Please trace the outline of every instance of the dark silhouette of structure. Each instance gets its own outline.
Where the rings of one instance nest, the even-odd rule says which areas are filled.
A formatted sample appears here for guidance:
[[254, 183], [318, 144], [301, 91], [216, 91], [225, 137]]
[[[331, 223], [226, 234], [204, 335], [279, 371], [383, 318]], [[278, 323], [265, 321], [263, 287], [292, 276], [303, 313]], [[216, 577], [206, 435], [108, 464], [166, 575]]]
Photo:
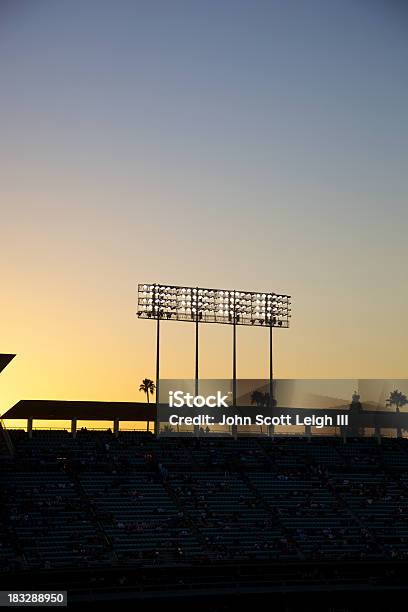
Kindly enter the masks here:
[[[114, 434], [118, 435], [121, 421], [148, 423], [156, 420], [156, 405], [151, 403], [48, 400], [21, 400], [3, 415], [2, 419], [22, 419], [27, 420], [27, 430], [31, 436], [33, 428], [33, 421], [38, 420], [56, 421], [67, 420], [71, 421], [71, 431], [75, 437], [78, 421], [105, 421], [113, 423]], [[359, 396], [355, 395], [350, 405], [335, 408], [336, 414], [348, 415], [348, 426], [338, 427], [337, 434], [345, 439], [362, 435], [366, 429], [371, 429], [380, 442], [382, 429], [394, 430], [397, 437], [403, 437], [404, 431], [408, 431], [408, 413], [372, 410], [370, 405], [366, 406], [359, 401]], [[301, 421], [312, 414], [322, 417], [326, 415], [333, 416], [334, 411], [326, 408], [297, 408], [279, 407], [279, 414], [285, 417], [298, 415]], [[260, 406], [264, 405], [265, 399], [264, 394], [260, 393], [253, 402]], [[305, 430], [306, 434], [314, 436], [310, 427]], [[251, 406], [241, 408], [251, 412]]]
[[0, 374], [14, 358], [17, 355], [13, 354], [0, 354]]

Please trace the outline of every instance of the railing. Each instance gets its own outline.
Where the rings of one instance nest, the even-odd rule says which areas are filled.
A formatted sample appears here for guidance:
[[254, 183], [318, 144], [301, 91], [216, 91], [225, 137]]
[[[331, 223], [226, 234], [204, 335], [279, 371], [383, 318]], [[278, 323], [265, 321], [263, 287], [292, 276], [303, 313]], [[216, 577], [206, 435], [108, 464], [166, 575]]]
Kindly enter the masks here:
[[[64, 427], [57, 424], [54, 426], [33, 426], [31, 430], [36, 431], [40, 430], [43, 431], [64, 431], [71, 432], [71, 427]], [[77, 433], [84, 431], [99, 431], [106, 432], [110, 430], [113, 431], [112, 427], [91, 427], [87, 426], [87, 427], [77, 429]], [[121, 428], [120, 432], [132, 431], [133, 432], [147, 432], [146, 428]], [[8, 429], [14, 431], [18, 430], [21, 431], [27, 431], [27, 427], [23, 426], [13, 426]], [[4, 427], [4, 431], [9, 436], [7, 431]], [[58, 421], [55, 422], [58, 423]]]
[[5, 442], [5, 444], [11, 457], [15, 456], [14, 455], [14, 447], [10, 436], [1, 418], [0, 420], [0, 431], [3, 438]]

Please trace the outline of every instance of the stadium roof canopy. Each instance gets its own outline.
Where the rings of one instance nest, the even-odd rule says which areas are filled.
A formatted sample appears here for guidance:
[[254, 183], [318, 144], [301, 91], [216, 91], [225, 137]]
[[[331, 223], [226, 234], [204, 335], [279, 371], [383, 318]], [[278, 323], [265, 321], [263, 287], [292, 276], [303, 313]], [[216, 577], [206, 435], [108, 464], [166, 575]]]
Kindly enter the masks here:
[[11, 361], [16, 355], [14, 354], [0, 354], [0, 374]]
[[145, 421], [154, 419], [155, 411], [155, 404], [128, 402], [81, 401], [57, 400], [21, 400], [1, 416], [4, 419], [23, 419], [70, 420], [73, 418], [80, 420], [106, 420], [112, 421], [116, 419], [123, 421]]

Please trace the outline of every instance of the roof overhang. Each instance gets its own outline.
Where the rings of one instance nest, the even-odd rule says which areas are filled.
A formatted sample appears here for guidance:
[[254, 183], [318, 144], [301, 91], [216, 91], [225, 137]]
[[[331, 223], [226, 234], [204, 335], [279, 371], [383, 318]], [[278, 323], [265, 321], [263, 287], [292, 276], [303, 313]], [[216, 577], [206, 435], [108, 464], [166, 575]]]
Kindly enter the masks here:
[[0, 354], [0, 373], [3, 371], [16, 355], [14, 354]]
[[70, 420], [73, 418], [80, 420], [102, 420], [112, 421], [116, 419], [123, 421], [142, 421], [153, 420], [156, 410], [155, 404], [131, 402], [76, 401], [64, 400], [21, 400], [1, 416], [4, 419], [25, 419], [29, 418], [45, 420]]

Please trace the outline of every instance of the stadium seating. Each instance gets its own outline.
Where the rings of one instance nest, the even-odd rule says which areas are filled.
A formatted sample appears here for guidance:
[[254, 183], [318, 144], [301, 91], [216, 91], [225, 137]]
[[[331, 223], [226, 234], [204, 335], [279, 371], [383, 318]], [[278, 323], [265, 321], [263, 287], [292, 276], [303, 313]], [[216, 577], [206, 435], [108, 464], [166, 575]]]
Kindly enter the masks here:
[[381, 445], [374, 439], [352, 439], [345, 443], [339, 439], [319, 437], [310, 441], [304, 438], [165, 438], [157, 439], [146, 433], [122, 432], [117, 439], [111, 432], [79, 431], [75, 439], [66, 431], [34, 431], [30, 439], [23, 431], [10, 431], [15, 450], [14, 458], [2, 458], [0, 476], [0, 571], [9, 571], [11, 567], [42, 568], [185, 565], [241, 560], [247, 562], [257, 561], [286, 562], [345, 560], [406, 559], [408, 555], [408, 525], [406, 519], [408, 507], [408, 440], [383, 439]]

